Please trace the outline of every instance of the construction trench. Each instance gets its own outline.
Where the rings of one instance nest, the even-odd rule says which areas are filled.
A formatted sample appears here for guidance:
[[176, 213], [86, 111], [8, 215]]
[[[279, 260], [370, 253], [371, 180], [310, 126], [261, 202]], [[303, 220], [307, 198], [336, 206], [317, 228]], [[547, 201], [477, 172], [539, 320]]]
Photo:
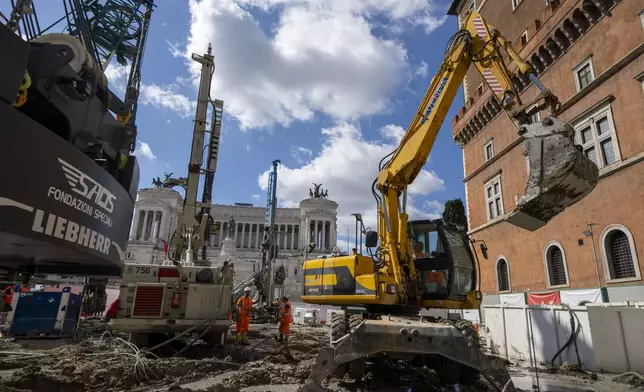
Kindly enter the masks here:
[[[222, 348], [211, 348], [201, 341], [188, 337], [151, 353], [128, 343], [125, 335], [113, 333], [105, 322], [100, 320], [82, 320], [75, 339], [0, 339], [0, 391], [68, 392], [149, 391], [263, 392], [275, 391], [296, 392], [308, 376], [319, 348], [329, 341], [327, 328], [293, 325], [289, 346], [290, 356], [286, 354], [281, 343], [276, 342], [277, 326], [273, 324], [251, 324], [248, 346], [229, 345]], [[413, 368], [404, 362], [386, 361], [369, 364], [360, 380], [329, 378], [327, 388], [334, 392], [381, 391], [404, 392], [427, 391], [495, 391], [493, 387], [482, 380], [473, 386], [455, 386], [441, 385], [433, 371], [426, 368]], [[518, 390], [565, 391], [615, 391], [644, 390], [644, 380], [626, 375], [617, 380], [612, 377], [588, 373], [574, 367], [565, 365], [557, 369], [544, 369], [537, 375], [511, 363], [510, 370]], [[188, 349], [181, 351], [189, 343], [193, 343]], [[234, 337], [232, 328], [228, 338]]]

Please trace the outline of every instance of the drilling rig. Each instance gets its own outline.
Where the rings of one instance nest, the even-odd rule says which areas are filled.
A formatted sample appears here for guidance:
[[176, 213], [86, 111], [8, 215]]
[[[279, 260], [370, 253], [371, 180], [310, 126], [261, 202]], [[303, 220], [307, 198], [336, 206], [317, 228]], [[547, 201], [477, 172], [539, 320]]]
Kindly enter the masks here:
[[[183, 211], [178, 217], [176, 229], [170, 240], [168, 255], [171, 261], [178, 262], [183, 257], [188, 266], [194, 262], [200, 248], [203, 256], [195, 264], [208, 265], [206, 247], [206, 239], [210, 234], [209, 229], [211, 225], [210, 210], [213, 184], [216, 167], [223, 109], [223, 100], [211, 100], [209, 95], [212, 77], [214, 73], [214, 57], [209, 44], [207, 53], [202, 56], [194, 53], [191, 58], [202, 65], [191, 151], [188, 167], [188, 177], [180, 179], [169, 178], [164, 185], [168, 187], [179, 185], [184, 186], [185, 192]], [[206, 133], [208, 103], [213, 106], [210, 136], [208, 156], [206, 169], [202, 168]], [[197, 203], [197, 198], [200, 176], [205, 175], [202, 203]]]
[[[220, 268], [212, 267], [207, 257], [205, 238], [209, 235], [211, 198], [222, 124], [223, 101], [210, 99], [209, 94], [214, 67], [214, 58], [210, 44], [205, 55], [192, 54], [192, 59], [202, 65], [191, 150], [188, 166], [188, 175], [184, 178], [168, 178], [160, 185], [169, 188], [181, 185], [185, 190], [183, 210], [178, 216], [177, 225], [169, 244], [168, 255], [171, 263], [157, 264], [126, 264], [119, 296], [119, 306], [116, 317], [110, 321], [114, 331], [128, 333], [130, 341], [138, 345], [154, 346], [168, 333], [180, 333], [193, 328], [210, 344], [223, 344], [229, 324], [229, 316], [232, 305], [233, 273], [232, 266], [226, 263]], [[196, 201], [201, 174], [205, 176], [202, 203]], [[210, 132], [206, 131], [208, 104], [213, 106]], [[209, 148], [206, 168], [203, 168], [203, 158], [205, 147]], [[204, 143], [209, 132], [210, 136], [209, 144]], [[197, 256], [202, 249], [201, 259]]]
[[278, 255], [278, 245], [277, 236], [279, 235], [275, 222], [277, 207], [277, 181], [278, 165], [282, 162], [279, 160], [272, 161], [272, 169], [268, 177], [267, 200], [263, 238], [260, 248], [262, 260], [257, 272], [248, 276], [246, 279], [236, 285], [233, 296], [235, 301], [243, 294], [243, 289], [247, 286], [255, 286], [256, 290], [253, 300], [253, 311], [252, 318], [253, 322], [264, 322], [275, 318], [277, 309], [273, 306], [274, 296], [274, 287], [283, 285], [285, 277], [285, 272], [283, 267], [279, 267], [274, 270], [275, 261]]

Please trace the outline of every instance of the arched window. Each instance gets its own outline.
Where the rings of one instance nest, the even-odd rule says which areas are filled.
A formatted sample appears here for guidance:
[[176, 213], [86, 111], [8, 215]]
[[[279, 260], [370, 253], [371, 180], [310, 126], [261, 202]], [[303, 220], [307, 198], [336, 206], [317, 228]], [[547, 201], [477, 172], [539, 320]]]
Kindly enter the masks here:
[[548, 285], [550, 287], [569, 286], [568, 275], [565, 253], [561, 244], [555, 241], [551, 241], [546, 246], [544, 252], [546, 276]]
[[497, 260], [496, 270], [497, 278], [498, 292], [506, 292], [511, 290], [510, 277], [509, 267], [508, 263], [505, 258], [501, 256]]
[[610, 225], [603, 230], [600, 239], [600, 243], [607, 281], [624, 280], [637, 280], [641, 279], [638, 261], [632, 234], [625, 226], [619, 225]]

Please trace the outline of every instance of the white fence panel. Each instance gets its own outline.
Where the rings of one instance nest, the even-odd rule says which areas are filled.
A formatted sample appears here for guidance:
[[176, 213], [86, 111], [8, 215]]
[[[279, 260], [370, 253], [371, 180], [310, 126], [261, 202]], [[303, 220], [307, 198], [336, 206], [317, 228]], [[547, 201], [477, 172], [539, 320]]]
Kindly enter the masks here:
[[641, 307], [641, 303], [636, 303], [635, 307], [615, 306], [620, 304], [608, 304], [588, 306], [588, 311], [594, 344], [597, 368], [607, 372], [622, 373], [628, 371], [644, 372], [644, 311]]
[[[566, 309], [556, 306], [519, 306], [489, 305], [484, 307], [485, 314], [486, 338], [491, 351], [512, 360], [529, 362], [532, 355], [538, 363], [549, 363], [560, 348], [564, 346], [571, 334], [570, 315]], [[595, 364], [590, 328], [585, 307], [574, 307], [573, 311], [578, 315], [574, 322], [581, 325], [581, 329], [577, 337], [577, 348], [582, 363], [587, 369], [594, 370]], [[572, 342], [554, 363], [559, 364], [565, 361], [577, 362], [577, 357], [574, 345]]]

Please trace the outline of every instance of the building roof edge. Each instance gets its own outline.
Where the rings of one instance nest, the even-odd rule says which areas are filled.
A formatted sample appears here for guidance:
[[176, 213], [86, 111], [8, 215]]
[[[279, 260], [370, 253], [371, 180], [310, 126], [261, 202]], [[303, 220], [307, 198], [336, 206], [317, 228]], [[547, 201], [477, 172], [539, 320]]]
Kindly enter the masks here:
[[447, 12], [447, 15], [452, 15], [456, 16], [457, 14], [457, 9], [458, 5], [463, 1], [461, 0], [453, 0]]

